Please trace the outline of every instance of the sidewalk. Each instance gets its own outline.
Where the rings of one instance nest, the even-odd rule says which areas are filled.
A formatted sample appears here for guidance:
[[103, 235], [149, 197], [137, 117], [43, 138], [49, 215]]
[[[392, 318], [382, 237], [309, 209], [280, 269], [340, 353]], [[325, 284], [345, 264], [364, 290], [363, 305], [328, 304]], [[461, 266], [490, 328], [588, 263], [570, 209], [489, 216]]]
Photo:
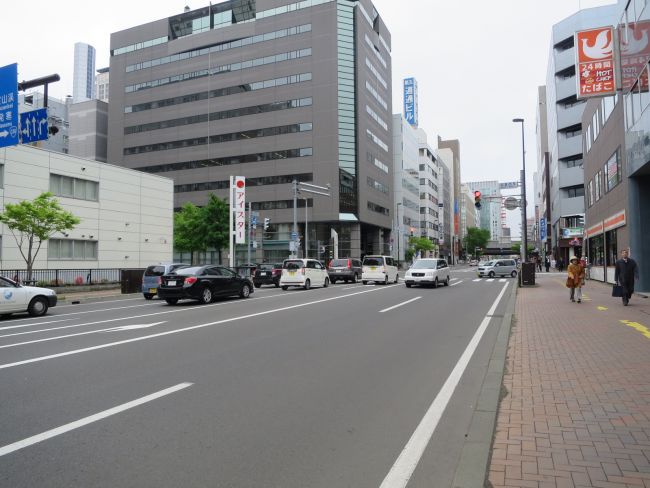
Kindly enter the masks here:
[[96, 301], [115, 300], [129, 298], [135, 298], [142, 297], [142, 293], [130, 294], [121, 294], [120, 288], [96, 291], [66, 292], [59, 294], [59, 303], [64, 304], [75, 302], [85, 303], [89, 301]]
[[549, 488], [553, 487], [650, 488], [650, 299], [634, 295], [628, 307], [623, 307], [620, 299], [611, 297], [611, 287], [589, 280], [584, 288], [583, 303], [570, 303], [569, 290], [564, 287], [565, 273], [537, 274], [537, 287], [519, 289], [516, 304], [516, 314], [511, 333], [487, 486]]

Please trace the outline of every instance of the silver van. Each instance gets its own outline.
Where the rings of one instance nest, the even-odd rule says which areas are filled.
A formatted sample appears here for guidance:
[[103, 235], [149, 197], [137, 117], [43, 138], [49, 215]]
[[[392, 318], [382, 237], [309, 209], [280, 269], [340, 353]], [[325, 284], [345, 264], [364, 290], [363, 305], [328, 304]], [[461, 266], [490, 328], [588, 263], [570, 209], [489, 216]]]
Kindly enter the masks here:
[[518, 272], [516, 261], [513, 259], [500, 259], [496, 260], [493, 260], [480, 264], [478, 268], [478, 276], [481, 277], [486, 276], [492, 278], [496, 276], [509, 276], [516, 277]]

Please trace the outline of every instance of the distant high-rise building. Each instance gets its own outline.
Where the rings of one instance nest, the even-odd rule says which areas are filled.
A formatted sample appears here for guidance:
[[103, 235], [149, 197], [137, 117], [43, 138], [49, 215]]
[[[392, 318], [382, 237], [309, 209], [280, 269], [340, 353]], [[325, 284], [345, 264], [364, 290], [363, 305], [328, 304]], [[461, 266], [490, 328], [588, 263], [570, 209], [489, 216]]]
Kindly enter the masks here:
[[[30, 144], [39, 148], [66, 154], [69, 152], [69, 144], [68, 137], [70, 97], [64, 101], [48, 95], [48, 122], [49, 134], [47, 140], [40, 141]], [[21, 113], [44, 108], [44, 94], [40, 92], [34, 91], [29, 93], [19, 94], [19, 112]]]
[[109, 102], [109, 67], [97, 69], [97, 74], [95, 77], [95, 95], [97, 99], [107, 103]]
[[91, 100], [95, 98], [94, 89], [94, 81], [95, 67], [96, 51], [94, 47], [84, 43], [79, 42], [75, 43], [74, 56], [73, 91], [73, 103], [83, 102], [81, 101]]
[[502, 196], [499, 181], [483, 181], [481, 182], [470, 182], [466, 183], [472, 192], [477, 191], [481, 191], [481, 208], [479, 214], [479, 221], [477, 226], [490, 231], [490, 239], [499, 243], [502, 233], [502, 226], [501, 204]]

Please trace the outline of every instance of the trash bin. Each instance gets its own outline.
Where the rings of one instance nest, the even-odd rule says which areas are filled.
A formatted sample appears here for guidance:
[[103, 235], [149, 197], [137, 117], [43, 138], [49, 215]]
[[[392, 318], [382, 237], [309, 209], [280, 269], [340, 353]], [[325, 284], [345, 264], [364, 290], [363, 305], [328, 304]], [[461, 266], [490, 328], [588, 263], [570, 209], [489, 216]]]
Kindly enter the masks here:
[[139, 293], [142, 291], [142, 280], [145, 269], [121, 269], [120, 272], [121, 292], [122, 294]]
[[520, 286], [528, 286], [535, 285], [535, 263], [526, 262], [528, 263], [522, 263], [521, 267], [520, 276]]

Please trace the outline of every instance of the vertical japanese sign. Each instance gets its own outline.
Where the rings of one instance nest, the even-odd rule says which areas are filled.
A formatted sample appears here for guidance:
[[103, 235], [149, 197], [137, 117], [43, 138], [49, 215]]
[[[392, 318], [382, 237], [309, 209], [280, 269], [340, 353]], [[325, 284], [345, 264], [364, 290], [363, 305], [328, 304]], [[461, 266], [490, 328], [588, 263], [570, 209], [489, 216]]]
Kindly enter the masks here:
[[404, 116], [406, 120], [411, 126], [418, 126], [418, 93], [417, 82], [414, 77], [404, 79], [403, 85], [404, 91]]
[[19, 144], [18, 119], [17, 73], [17, 63], [0, 67], [0, 148]]
[[246, 213], [245, 184], [245, 177], [240, 176], [236, 176], [234, 180], [234, 187], [235, 197], [233, 202], [234, 206], [232, 210], [235, 214], [235, 242], [238, 244], [246, 244]]
[[614, 95], [616, 90], [613, 30], [611, 26], [575, 32], [577, 86], [577, 98], [583, 98]]
[[[634, 23], [634, 22], [619, 26], [620, 37], [621, 67], [622, 78], [621, 83], [623, 91], [626, 93], [631, 89], [650, 58], [650, 21], [642, 21]], [[647, 71], [645, 71], [640, 80], [640, 88], [642, 92], [648, 92], [648, 86]]]

